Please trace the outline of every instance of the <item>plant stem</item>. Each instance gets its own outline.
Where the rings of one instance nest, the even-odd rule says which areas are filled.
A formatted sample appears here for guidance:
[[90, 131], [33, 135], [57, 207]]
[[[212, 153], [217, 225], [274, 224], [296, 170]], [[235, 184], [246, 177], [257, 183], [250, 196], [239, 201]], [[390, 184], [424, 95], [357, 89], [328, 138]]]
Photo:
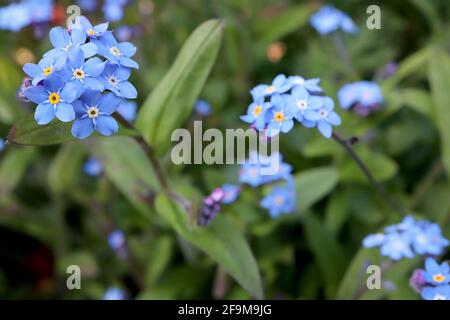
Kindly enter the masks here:
[[397, 201], [393, 199], [380, 183], [376, 181], [370, 170], [356, 153], [352, 146], [352, 139], [348, 140], [344, 140], [338, 133], [334, 132], [332, 136], [334, 140], [338, 142], [345, 150], [355, 162], [367, 178], [370, 183], [374, 189], [378, 192], [381, 197], [390, 208], [402, 214], [406, 216], [407, 212]]

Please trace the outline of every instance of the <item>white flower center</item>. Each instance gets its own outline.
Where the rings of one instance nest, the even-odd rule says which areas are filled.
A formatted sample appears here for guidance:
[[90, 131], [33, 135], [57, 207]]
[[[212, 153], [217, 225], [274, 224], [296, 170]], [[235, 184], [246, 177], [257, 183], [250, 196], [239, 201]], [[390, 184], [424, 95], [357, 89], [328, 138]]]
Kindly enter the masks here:
[[328, 114], [328, 111], [324, 109], [321, 109], [319, 112], [320, 117], [322, 118], [326, 118]]
[[116, 47], [111, 47], [109, 50], [112, 55], [116, 56], [116, 57], [121, 55], [121, 54], [120, 50]]
[[111, 86], [116, 87], [119, 81], [118, 80], [116, 76], [112, 75], [111, 75], [105, 79], [107, 80], [107, 81]]
[[308, 105], [307, 101], [303, 99], [301, 100], [297, 100], [297, 105], [298, 109], [303, 111], [307, 109]]
[[92, 106], [87, 109], [87, 114], [89, 118], [94, 119], [98, 117], [99, 115], [99, 110], [96, 106]]

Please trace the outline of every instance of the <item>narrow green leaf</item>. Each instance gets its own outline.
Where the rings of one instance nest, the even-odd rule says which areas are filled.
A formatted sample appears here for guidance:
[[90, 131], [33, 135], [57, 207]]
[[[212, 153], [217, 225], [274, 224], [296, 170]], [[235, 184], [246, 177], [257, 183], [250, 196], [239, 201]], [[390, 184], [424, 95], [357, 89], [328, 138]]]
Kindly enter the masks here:
[[450, 174], [450, 108], [449, 109], [450, 101], [450, 58], [444, 51], [436, 50], [429, 60], [429, 80], [431, 88], [432, 97], [434, 102], [434, 112], [436, 116], [437, 125], [439, 130], [443, 161], [445, 167], [448, 174]]
[[[21, 145], [33, 145], [40, 146], [56, 144], [72, 141], [78, 140], [72, 136], [71, 131], [72, 122], [68, 123], [64, 123], [56, 119], [47, 125], [38, 125], [32, 115], [28, 115], [17, 122], [11, 129], [8, 135], [7, 139], [9, 143]], [[127, 129], [120, 126], [119, 129], [118, 135], [128, 136], [132, 136], [136, 134], [133, 130]], [[91, 137], [99, 136], [99, 134], [95, 133]]]
[[198, 27], [186, 41], [172, 66], [168, 72], [144, 103], [138, 115], [136, 126], [141, 132], [148, 143], [153, 146], [159, 155], [164, 154], [170, 146], [170, 138], [173, 130], [181, 126], [190, 114], [197, 98], [215, 61], [221, 42], [223, 31], [223, 23], [219, 20], [209, 20]]
[[342, 248], [334, 237], [323, 224], [323, 223], [313, 216], [309, 215], [303, 219], [303, 223], [308, 244], [315, 257], [326, 285], [326, 295], [329, 299], [334, 296], [341, 278], [345, 271], [345, 256]]
[[295, 182], [297, 195], [297, 207], [300, 212], [304, 212], [334, 189], [338, 181], [338, 173], [333, 167], [323, 167], [307, 170], [295, 175]]
[[258, 42], [262, 44], [268, 44], [271, 42], [279, 40], [288, 34], [297, 30], [307, 24], [309, 17], [314, 9], [314, 6], [308, 3], [288, 8], [275, 16], [266, 17], [266, 18], [257, 17], [256, 23], [255, 23], [253, 28]]
[[263, 299], [263, 293], [262, 284], [256, 261], [245, 239], [235, 226], [228, 221], [223, 215], [218, 215], [208, 227], [202, 227], [192, 224], [189, 220], [188, 213], [177, 204], [172, 202], [166, 195], [161, 194], [157, 197], [155, 205], [157, 210], [172, 226], [177, 232], [191, 243], [207, 253], [212, 259], [218, 263], [247, 291], [254, 297], [258, 299]]
[[86, 154], [84, 146], [82, 144], [74, 142], [63, 145], [59, 150], [58, 153], [52, 162], [48, 172], [48, 183], [53, 192], [57, 193], [65, 191], [68, 187], [72, 186], [73, 182], [80, 173], [83, 158]]
[[153, 195], [151, 194], [159, 189], [154, 171], [147, 158], [144, 152], [137, 143], [132, 138], [126, 137], [109, 137], [92, 140], [90, 148], [96, 157], [102, 161], [106, 174], [116, 187], [119, 190], [143, 213], [147, 214], [150, 209], [149, 201]]
[[22, 178], [28, 166], [33, 159], [35, 155], [36, 151], [34, 148], [15, 148], [11, 149], [4, 155], [0, 165], [0, 196], [4, 196], [11, 192], [15, 188]]

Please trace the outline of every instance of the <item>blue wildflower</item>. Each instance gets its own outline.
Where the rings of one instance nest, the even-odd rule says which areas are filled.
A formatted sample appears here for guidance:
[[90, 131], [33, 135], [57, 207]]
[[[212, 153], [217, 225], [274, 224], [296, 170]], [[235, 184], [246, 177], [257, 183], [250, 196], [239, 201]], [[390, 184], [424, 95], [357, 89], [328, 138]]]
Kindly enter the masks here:
[[83, 16], [79, 16], [75, 19], [75, 23], [72, 27], [72, 29], [79, 29], [86, 33], [86, 36], [93, 39], [97, 38], [101, 36], [107, 31], [109, 24], [108, 22], [104, 23], [94, 26], [93, 26], [87, 18]]
[[432, 287], [425, 287], [422, 291], [422, 298], [426, 300], [450, 300], [450, 285], [440, 285], [442, 286]]
[[26, 90], [24, 92], [25, 97], [31, 101], [38, 104], [38, 105], [35, 111], [35, 119], [39, 125], [43, 125], [47, 124], [53, 120], [55, 116], [63, 122], [69, 122], [75, 119], [75, 113], [72, 104], [77, 97], [77, 89], [72, 83], [65, 84], [58, 75], [54, 74], [43, 80], [43, 85], [39, 85], [34, 87], [30, 87]]
[[288, 91], [292, 88], [292, 82], [283, 74], [278, 74], [274, 79], [270, 85], [261, 84], [253, 88], [251, 91], [252, 97], [256, 100], [261, 97], [271, 96], [275, 94], [280, 94], [284, 93]]
[[383, 103], [383, 96], [380, 87], [376, 83], [368, 81], [360, 81], [358, 82], [352, 83], [344, 85], [337, 93], [338, 99], [340, 104], [343, 109], [349, 109], [355, 105], [359, 105], [362, 107], [369, 109], [377, 108], [379, 106]]
[[434, 285], [439, 285], [448, 284], [450, 281], [450, 268], [447, 262], [444, 261], [440, 266], [433, 258], [427, 258], [425, 262], [425, 268], [424, 277], [427, 282]]
[[261, 202], [261, 206], [268, 210], [272, 218], [275, 218], [282, 214], [292, 213], [295, 209], [295, 189], [291, 183], [289, 183], [285, 186], [277, 186], [272, 189], [269, 195], [263, 198]]
[[239, 172], [239, 179], [241, 183], [246, 183], [254, 187], [276, 181], [281, 180], [289, 181], [291, 178], [292, 166], [284, 162], [280, 153], [276, 152], [268, 156], [263, 156], [256, 152], [250, 152], [250, 158], [245, 163], [241, 165]]
[[32, 78], [32, 85], [36, 86], [39, 82], [55, 72], [61, 69], [62, 65], [60, 60], [60, 65], [56, 65], [54, 59], [44, 58], [39, 61], [39, 64], [27, 63], [23, 66], [23, 70], [26, 74]]
[[137, 49], [132, 43], [128, 42], [122, 42], [118, 43], [111, 32], [106, 32], [98, 39], [93, 39], [93, 43], [95, 43], [98, 49], [98, 54], [104, 57], [111, 63], [120, 65], [126, 67], [138, 69], [139, 67], [136, 61], [132, 60], [131, 57], [135, 54]]
[[[334, 110], [334, 103], [332, 99], [328, 97], [322, 97], [322, 105], [319, 109], [315, 110], [308, 110], [305, 114], [306, 120], [312, 121], [316, 121], [318, 129], [323, 136], [327, 138], [330, 138], [332, 134], [332, 126], [337, 126], [341, 124], [341, 119], [338, 114]], [[306, 121], [304, 121], [303, 124], [304, 126]], [[305, 125], [308, 126], [308, 124]]]
[[88, 176], [96, 177], [102, 174], [103, 172], [103, 165], [100, 160], [97, 159], [93, 157], [90, 157], [85, 163], [83, 166], [83, 170], [85, 174], [90, 175]]
[[411, 229], [412, 245], [416, 253], [420, 255], [428, 254], [433, 255], [439, 255], [444, 252], [444, 248], [450, 244], [450, 242], [442, 236], [442, 232], [439, 225], [425, 221], [417, 223], [416, 227]]
[[96, 45], [92, 42], [85, 43], [86, 41], [86, 33], [79, 29], [73, 29], [70, 33], [66, 30], [61, 27], [55, 27], [50, 30], [50, 41], [55, 48], [44, 54], [44, 58], [54, 59], [58, 65], [65, 63], [68, 56], [70, 50], [77, 47], [82, 48], [85, 58], [89, 58], [97, 53], [97, 49]]
[[29, 25], [32, 20], [31, 15], [26, 4], [22, 3], [13, 3], [8, 6], [0, 8], [0, 29], [16, 32]]
[[322, 35], [325, 35], [336, 31], [340, 29], [346, 32], [351, 33], [357, 33], [358, 29], [352, 20], [348, 15], [332, 6], [326, 5], [319, 9], [316, 13], [311, 16], [310, 21], [311, 26]]
[[286, 98], [288, 96], [282, 96], [277, 94], [272, 96], [271, 101], [272, 107], [267, 111], [265, 115], [267, 126], [268, 131], [267, 135], [270, 137], [277, 135], [280, 131], [284, 133], [288, 132], [293, 128], [294, 124], [293, 118], [295, 113], [294, 107], [290, 104], [288, 102]]
[[102, 76], [100, 78], [105, 88], [114, 92], [117, 96], [126, 98], [133, 99], [137, 97], [137, 91], [135, 87], [128, 81], [129, 76], [130, 78], [131, 71], [129, 68], [121, 67], [110, 63], [106, 63]]
[[118, 130], [118, 125], [116, 120], [111, 116], [117, 109], [121, 101], [114, 93], [108, 93], [103, 95], [98, 91], [86, 89], [79, 99], [73, 103], [76, 114], [76, 119], [73, 124], [71, 131], [73, 136], [79, 139], [83, 139], [91, 135], [94, 130], [105, 136], [109, 136], [116, 133]]
[[104, 294], [102, 298], [102, 300], [123, 300], [126, 298], [125, 293], [122, 289], [115, 287], [110, 287], [112, 288], [108, 288], [106, 292]]
[[120, 230], [115, 230], [108, 235], [108, 243], [111, 248], [116, 251], [122, 249], [125, 244], [125, 237], [124, 233]]
[[137, 112], [137, 106], [136, 102], [132, 101], [124, 100], [125, 101], [121, 102], [117, 110], [117, 114], [118, 112], [123, 118], [129, 122], [133, 122], [136, 118]]
[[77, 4], [83, 11], [92, 12], [96, 10], [98, 4], [96, 0], [77, 0], [76, 2]]
[[200, 115], [202, 116], [206, 116], [210, 115], [212, 111], [211, 106], [207, 101], [203, 100], [199, 100], [195, 102], [194, 108], [195, 112]]
[[270, 102], [265, 102], [263, 95], [255, 99], [248, 107], [246, 115], [240, 116], [240, 119], [245, 122], [252, 125], [259, 130], [264, 129], [266, 125], [265, 118], [265, 114], [268, 109], [272, 106]]
[[87, 88], [100, 91], [104, 90], [103, 84], [98, 77], [103, 73], [105, 67], [105, 63], [96, 57], [91, 58], [85, 61], [83, 51], [77, 47], [68, 52], [68, 58], [64, 67], [60, 73], [62, 79], [79, 87], [79, 91], [82, 92], [82, 89]]
[[222, 203], [226, 204], [230, 204], [236, 201], [236, 200], [240, 193], [241, 189], [239, 186], [231, 184], [224, 184], [221, 188], [224, 194], [222, 201]]
[[301, 86], [305, 88], [310, 93], [319, 93], [323, 92], [322, 88], [319, 85], [320, 79], [318, 78], [309, 79], [307, 80], [300, 76], [292, 76], [288, 77], [288, 81], [290, 81], [293, 86]]
[[391, 234], [386, 235], [386, 238], [381, 245], [381, 255], [386, 256], [394, 260], [399, 260], [403, 258], [413, 258], [414, 254], [410, 246], [410, 237], [406, 234], [391, 233]]
[[0, 138], [0, 152], [4, 149], [5, 145], [4, 139]]
[[323, 102], [323, 98], [318, 96], [311, 96], [308, 92], [303, 86], [297, 86], [292, 89], [291, 94], [286, 96], [287, 102], [295, 112], [295, 119], [301, 123], [306, 119], [312, 121], [317, 120], [316, 112], [313, 111], [318, 109], [322, 106]]
[[118, 21], [122, 19], [123, 17], [124, 6], [126, 5], [128, 1], [126, 0], [106, 0], [103, 7], [103, 11], [107, 20], [112, 21]]

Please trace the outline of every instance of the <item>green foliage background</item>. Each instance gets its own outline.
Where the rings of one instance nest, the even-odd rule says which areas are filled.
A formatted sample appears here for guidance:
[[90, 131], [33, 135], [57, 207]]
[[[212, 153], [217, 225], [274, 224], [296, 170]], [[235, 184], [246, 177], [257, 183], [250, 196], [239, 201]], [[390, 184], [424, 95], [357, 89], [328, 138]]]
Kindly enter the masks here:
[[[158, 183], [154, 169], [144, 153], [131, 137], [138, 133], [122, 128], [120, 137], [108, 138], [94, 137], [82, 142], [72, 142], [66, 125], [55, 125], [39, 128], [32, 123], [32, 107], [19, 102], [15, 96], [24, 75], [17, 57], [19, 49], [27, 48], [38, 58], [51, 47], [48, 38], [35, 40], [29, 27], [18, 33], [0, 32], [0, 132], [4, 137], [15, 124], [11, 140], [19, 145], [9, 145], [0, 153], [0, 298], [100, 298], [108, 287], [117, 286], [125, 289], [130, 297], [139, 299], [248, 298], [316, 299], [323, 298], [418, 299], [417, 295], [408, 286], [408, 279], [413, 269], [422, 265], [418, 259], [403, 261], [390, 268], [383, 277], [397, 285], [393, 292], [383, 290], [359, 292], [365, 282], [363, 266], [367, 263], [381, 263], [377, 251], [361, 249], [361, 238], [385, 225], [399, 221], [403, 217], [385, 205], [346, 153], [332, 140], [326, 140], [315, 131], [297, 127], [287, 135], [281, 135], [281, 151], [287, 162], [294, 166], [297, 197], [297, 211], [273, 221], [259, 205], [261, 190], [245, 188], [236, 204], [224, 207], [215, 221], [206, 229], [195, 226], [184, 209], [170, 198]], [[337, 90], [346, 82], [379, 79], [386, 100], [382, 111], [363, 119], [337, 108], [344, 122], [337, 130], [341, 135], [361, 137], [355, 150], [393, 197], [416, 216], [438, 222], [450, 238], [450, 108], [449, 1], [387, 1], [378, 3], [382, 13], [382, 30], [369, 30], [365, 27], [367, 6], [373, 1], [334, 1], [333, 5], [350, 14], [362, 31], [356, 36], [342, 35], [351, 57], [350, 64], [342, 61], [329, 36], [321, 37], [308, 24], [309, 15], [324, 2], [318, 1], [200, 0], [168, 1], [138, 1], [127, 7], [123, 24], [140, 25], [143, 33], [131, 40], [138, 46], [139, 71], [133, 72], [132, 81], [138, 89], [140, 113], [136, 128], [152, 146], [169, 178], [171, 188], [196, 204], [216, 186], [237, 181], [237, 166], [174, 166], [170, 160], [170, 133], [175, 127], [193, 125], [192, 105], [198, 96], [210, 102], [214, 112], [202, 125], [219, 129], [245, 127], [238, 119], [250, 102], [249, 90], [258, 83], [266, 83], [279, 73], [320, 78], [326, 94], [335, 98]], [[129, 253], [128, 259], [119, 258], [107, 245], [107, 234], [116, 228], [125, 231]], [[80, 168], [88, 155], [95, 155], [105, 164], [105, 175], [95, 179], [85, 176]], [[77, 264], [82, 268], [82, 290], [66, 290], [66, 266]], [[287, 49], [278, 61], [270, 61], [267, 48], [278, 41]], [[382, 68], [391, 61], [398, 62], [398, 71], [390, 78], [379, 78]], [[151, 16], [143, 16], [141, 4], [150, 5]], [[101, 15], [89, 15], [89, 19], [101, 21]], [[190, 38], [186, 40], [196, 28], [207, 20]]]

